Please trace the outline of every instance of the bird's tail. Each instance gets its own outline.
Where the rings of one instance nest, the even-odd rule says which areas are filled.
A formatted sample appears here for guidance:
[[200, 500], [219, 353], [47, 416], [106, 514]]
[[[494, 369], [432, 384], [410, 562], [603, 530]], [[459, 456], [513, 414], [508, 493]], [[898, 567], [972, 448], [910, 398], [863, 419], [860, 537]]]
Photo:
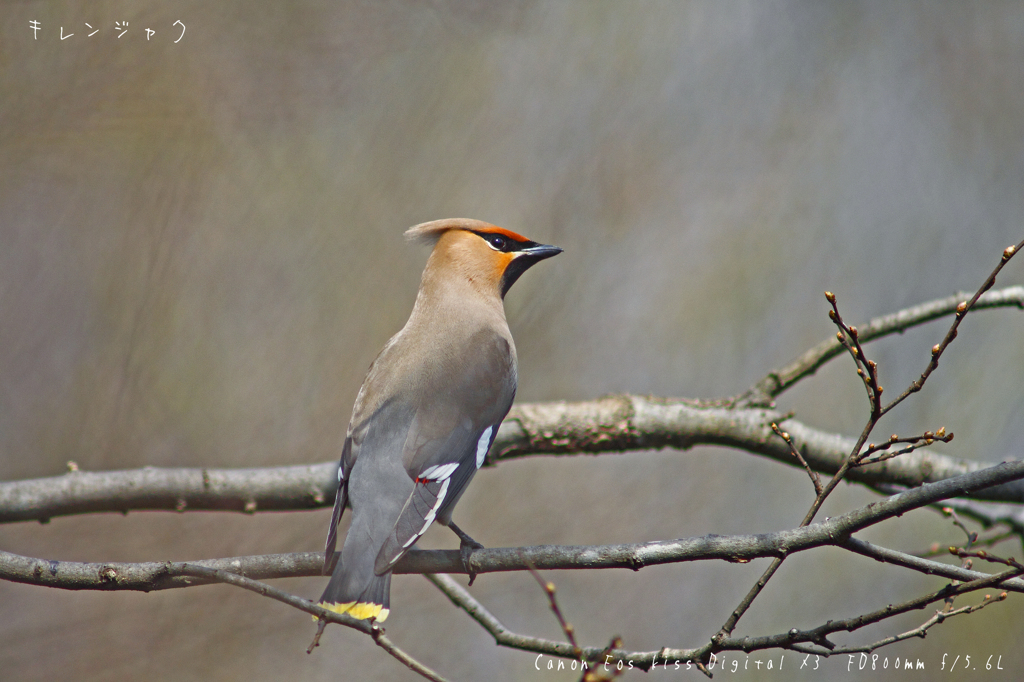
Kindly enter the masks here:
[[318, 603], [322, 607], [342, 614], [346, 613], [356, 619], [373, 619], [382, 623], [389, 615], [391, 571], [379, 576], [370, 571], [368, 575], [359, 575], [359, 570], [348, 572], [340, 561]]

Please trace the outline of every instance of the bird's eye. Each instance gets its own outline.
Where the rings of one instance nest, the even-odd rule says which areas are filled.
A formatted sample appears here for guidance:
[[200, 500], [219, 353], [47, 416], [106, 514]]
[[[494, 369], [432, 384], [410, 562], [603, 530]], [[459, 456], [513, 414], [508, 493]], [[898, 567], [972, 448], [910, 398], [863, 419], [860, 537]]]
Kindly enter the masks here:
[[497, 234], [490, 234], [485, 236], [485, 239], [492, 248], [498, 251], [503, 251], [507, 249], [508, 243], [507, 239], [503, 235]]

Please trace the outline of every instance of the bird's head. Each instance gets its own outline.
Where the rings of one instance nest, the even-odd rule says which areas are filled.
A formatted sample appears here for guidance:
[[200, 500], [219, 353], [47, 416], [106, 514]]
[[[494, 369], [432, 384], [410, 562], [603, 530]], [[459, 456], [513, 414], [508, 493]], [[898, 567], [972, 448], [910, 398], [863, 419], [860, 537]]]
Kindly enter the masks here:
[[404, 233], [410, 240], [435, 244], [426, 271], [443, 277], [460, 275], [485, 290], [492, 290], [502, 298], [515, 281], [533, 264], [562, 252], [561, 247], [539, 244], [509, 230], [481, 221], [469, 219], [443, 219], [414, 226]]

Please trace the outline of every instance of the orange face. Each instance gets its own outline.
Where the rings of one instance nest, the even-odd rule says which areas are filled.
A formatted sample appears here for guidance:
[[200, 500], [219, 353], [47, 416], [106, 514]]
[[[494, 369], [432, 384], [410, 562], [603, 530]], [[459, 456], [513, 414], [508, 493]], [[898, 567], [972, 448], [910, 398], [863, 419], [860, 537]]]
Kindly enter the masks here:
[[435, 248], [430, 260], [442, 271], [459, 272], [470, 281], [494, 290], [502, 297], [511, 285], [533, 263], [561, 252], [559, 248], [538, 244], [512, 231], [481, 221], [466, 219], [446, 219], [422, 224], [409, 229], [405, 234], [410, 238], [421, 241], [435, 241]]
[[[510, 253], [494, 250], [481, 236], [482, 230], [469, 231], [461, 229], [451, 229], [442, 234], [435, 249], [435, 253], [446, 263], [445, 267], [462, 272], [470, 280], [486, 283], [487, 287], [499, 288], [506, 269], [515, 257], [515, 253]], [[498, 234], [510, 239], [513, 233], [502, 229]]]

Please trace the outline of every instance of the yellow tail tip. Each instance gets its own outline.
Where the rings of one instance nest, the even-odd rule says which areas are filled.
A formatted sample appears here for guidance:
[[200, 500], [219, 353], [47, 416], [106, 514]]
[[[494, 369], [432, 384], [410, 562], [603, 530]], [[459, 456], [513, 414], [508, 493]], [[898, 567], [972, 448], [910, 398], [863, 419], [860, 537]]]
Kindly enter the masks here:
[[[371, 619], [381, 622], [385, 621], [389, 614], [389, 609], [384, 607], [380, 604], [361, 602], [335, 603], [320, 602], [318, 605], [325, 609], [341, 614], [347, 614], [356, 619], [360, 620]], [[317, 616], [313, 616], [313, 620], [317, 620]]]

